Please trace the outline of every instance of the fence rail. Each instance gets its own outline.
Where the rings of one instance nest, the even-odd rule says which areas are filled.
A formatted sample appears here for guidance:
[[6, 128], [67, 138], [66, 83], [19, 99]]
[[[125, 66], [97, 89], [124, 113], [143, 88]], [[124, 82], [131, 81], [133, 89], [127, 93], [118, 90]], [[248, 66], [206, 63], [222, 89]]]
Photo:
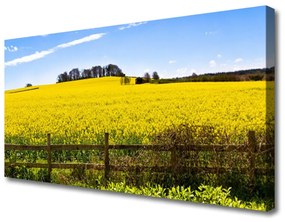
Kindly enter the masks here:
[[[218, 152], [228, 152], [232, 151], [243, 152], [248, 152], [248, 145], [207, 145], [199, 144], [195, 145], [191, 144], [192, 145], [176, 145], [177, 149], [183, 151], [212, 151], [214, 150]], [[140, 144], [136, 145], [109, 145], [109, 149], [120, 150], [137, 150], [168, 151], [172, 149], [164, 145], [145, 145]], [[52, 151], [72, 151], [87, 150], [85, 151], [92, 150], [104, 150], [105, 145], [50, 145]], [[25, 145], [5, 144], [5, 151], [11, 150], [28, 151], [28, 150], [33, 151], [47, 151], [48, 149], [47, 145]], [[266, 152], [272, 149], [273, 145], [267, 144], [261, 144], [257, 146], [258, 152]]]
[[[74, 169], [78, 168], [98, 170], [104, 170], [104, 176], [108, 181], [109, 177], [110, 171], [122, 171], [135, 172], [139, 171], [166, 172], [191, 172], [197, 173], [201, 172], [210, 173], [222, 173], [235, 170], [235, 168], [217, 167], [208, 167], [194, 166], [188, 167], [177, 164], [179, 158], [178, 151], [191, 151], [202, 152], [206, 151], [213, 152], [247, 152], [249, 159], [249, 167], [237, 168], [238, 172], [242, 173], [249, 174], [252, 181], [254, 181], [256, 175], [274, 174], [274, 168], [257, 168], [255, 165], [255, 160], [257, 155], [263, 153], [271, 153], [274, 158], [274, 145], [268, 144], [256, 144], [255, 131], [248, 131], [248, 145], [178, 145], [174, 147], [170, 147], [163, 145], [109, 145], [109, 134], [105, 132], [105, 143], [102, 145], [51, 145], [50, 134], [47, 135], [47, 145], [23, 145], [5, 144], [5, 151], [47, 151], [47, 163], [9, 162], [5, 162], [5, 167], [19, 167], [24, 166], [28, 168], [48, 168], [48, 179], [50, 182], [52, 169]], [[171, 152], [170, 166], [136, 166], [110, 165], [110, 161], [109, 154], [110, 150], [147, 150], [160, 152], [161, 151], [166, 151]], [[104, 152], [104, 164], [84, 163], [52, 163], [52, 151], [82, 151], [84, 150], [100, 150]]]

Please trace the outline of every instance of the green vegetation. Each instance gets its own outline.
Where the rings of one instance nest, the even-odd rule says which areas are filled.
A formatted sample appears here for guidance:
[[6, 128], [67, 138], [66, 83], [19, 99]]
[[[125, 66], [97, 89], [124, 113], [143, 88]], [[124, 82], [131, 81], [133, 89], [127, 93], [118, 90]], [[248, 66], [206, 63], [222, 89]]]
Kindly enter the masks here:
[[145, 186], [137, 187], [129, 186], [124, 183], [126, 182], [116, 183], [111, 182], [104, 186], [105, 185], [97, 187], [102, 190], [107, 190], [134, 194], [155, 197], [159, 197], [171, 199], [176, 200], [181, 200], [194, 202], [201, 203], [218, 205], [230, 207], [245, 208], [245, 209], [260, 210], [265, 211], [266, 207], [265, 203], [256, 201], [248, 202], [239, 200], [237, 197], [232, 197], [230, 192], [231, 188], [215, 187], [204, 185], [200, 185], [197, 190], [192, 190], [191, 187], [176, 186], [169, 188], [164, 188], [160, 185], [156, 185], [146, 184]]
[[[244, 200], [232, 195], [231, 188], [224, 188], [221, 186], [216, 187], [202, 184], [195, 189], [190, 187], [175, 185], [168, 187], [163, 186], [159, 184], [154, 184], [149, 182], [140, 186], [129, 184], [124, 180], [120, 182], [107, 182], [102, 179], [102, 176], [90, 176], [95, 172], [85, 172], [79, 169], [75, 169], [70, 174], [69, 170], [56, 170], [53, 174], [53, 183], [64, 184], [88, 188], [132, 194], [164, 198], [175, 200], [180, 200], [200, 203], [217, 205], [238, 208], [266, 211], [272, 209], [273, 205], [273, 201], [263, 200], [255, 197], [250, 200]], [[17, 178], [41, 181], [45, 181], [47, 177], [47, 170], [41, 169], [28, 169], [24, 167], [19, 167], [15, 168], [6, 169], [6, 176]]]
[[[85, 169], [84, 165], [75, 169], [53, 169], [50, 182], [54, 183], [78, 186], [96, 189], [105, 190], [157, 197], [195, 202], [199, 202], [225, 206], [267, 211], [274, 208], [274, 175], [256, 175], [253, 184], [250, 175], [246, 173], [242, 173], [242, 168], [248, 168], [250, 164], [248, 157], [245, 153], [239, 152], [234, 150], [230, 152], [208, 151], [181, 151], [177, 150], [177, 165], [189, 167], [190, 170], [184, 171], [173, 171], [171, 170], [163, 172], [141, 171], [139, 167], [134, 171], [111, 171], [108, 182], [104, 176], [104, 171], [101, 170]], [[202, 144], [225, 143], [230, 138], [226, 133], [209, 126], [190, 126], [185, 124], [175, 128], [170, 128], [159, 134], [154, 140], [155, 144], [163, 144], [170, 149], [179, 145]], [[170, 152], [142, 150], [110, 150], [110, 164], [114, 166], [162, 166], [169, 165], [171, 158]], [[94, 163], [104, 165], [104, 155], [100, 150], [80, 151], [59, 151], [53, 152], [52, 159], [52, 163]], [[5, 168], [5, 176], [16, 178], [49, 182], [47, 169], [42, 169], [10, 166]], [[17, 162], [46, 163], [47, 155], [45, 151], [5, 151], [6, 162]], [[273, 157], [267, 153], [264, 153], [256, 157], [256, 166], [260, 168], [273, 167]], [[203, 167], [214, 167], [227, 168], [227, 172], [216, 172], [210, 173], [203, 170]], [[274, 129], [272, 128], [267, 137], [268, 140]], [[200, 171], [190, 169], [197, 167], [201, 167]], [[219, 135], [218, 142], [216, 135]]]
[[103, 66], [103, 67], [99, 65], [93, 66], [93, 67], [89, 69], [84, 69], [81, 73], [78, 68], [74, 68], [67, 73], [66, 71], [58, 75], [57, 79], [57, 83], [65, 82], [70, 81], [78, 80], [82, 79], [95, 78], [99, 78], [103, 77], [110, 76], [124, 77], [125, 75], [120, 68], [116, 65], [112, 64], [107, 64], [109, 65]]
[[189, 82], [227, 82], [248, 81], [257, 81], [261, 80], [274, 81], [275, 77], [274, 72], [274, 67], [269, 68], [260, 69], [242, 70], [230, 72], [209, 73], [198, 75], [195, 73], [192, 74], [192, 76], [178, 77], [177, 78], [161, 79], [157, 80], [153, 79], [150, 83], [157, 83], [161, 84], [168, 83]]

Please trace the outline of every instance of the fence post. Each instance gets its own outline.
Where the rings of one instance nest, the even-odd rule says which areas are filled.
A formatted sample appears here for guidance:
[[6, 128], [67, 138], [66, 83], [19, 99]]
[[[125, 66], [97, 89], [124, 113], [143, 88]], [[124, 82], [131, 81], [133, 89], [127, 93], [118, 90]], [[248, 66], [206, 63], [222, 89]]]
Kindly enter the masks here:
[[176, 183], [177, 173], [177, 152], [176, 147], [177, 146], [173, 145], [171, 147], [171, 159], [172, 175], [173, 179], [174, 177], [174, 179]]
[[249, 131], [248, 134], [249, 152], [249, 170], [250, 182], [250, 186], [253, 188], [255, 185], [255, 163], [257, 142], [256, 143], [255, 131]]
[[105, 171], [104, 177], [105, 175], [105, 180], [108, 181], [109, 177], [110, 166], [109, 163], [109, 133], [105, 133], [105, 139], [104, 154], [104, 163], [105, 169], [104, 173]]
[[51, 182], [51, 173], [52, 169], [51, 160], [51, 146], [50, 137], [50, 133], [48, 133], [47, 136], [47, 146], [48, 160], [47, 158], [48, 166], [48, 182]]

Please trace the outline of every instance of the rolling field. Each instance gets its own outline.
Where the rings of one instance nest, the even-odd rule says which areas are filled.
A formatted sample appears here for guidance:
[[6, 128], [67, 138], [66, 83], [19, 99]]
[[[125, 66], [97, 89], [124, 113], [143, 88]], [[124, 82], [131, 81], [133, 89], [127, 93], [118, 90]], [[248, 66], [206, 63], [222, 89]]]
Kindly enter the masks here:
[[[274, 105], [273, 101], [274, 91], [274, 82], [259, 81], [255, 82], [223, 82], [189, 83], [126, 85], [120, 85], [120, 77], [104, 77], [106, 78], [91, 79], [48, 85], [44, 85], [28, 88], [5, 91], [5, 143], [34, 145], [39, 144], [46, 144], [46, 134], [51, 132], [52, 144], [98, 144], [104, 142], [104, 132], [110, 132], [110, 143], [119, 144], [150, 144], [155, 136], [169, 127], [182, 124], [201, 125], [210, 125], [222, 130], [229, 134], [231, 143], [243, 143], [248, 130], [255, 130], [261, 138], [265, 134], [266, 128], [265, 122], [274, 122]], [[216, 140], [219, 142], [219, 135]]]

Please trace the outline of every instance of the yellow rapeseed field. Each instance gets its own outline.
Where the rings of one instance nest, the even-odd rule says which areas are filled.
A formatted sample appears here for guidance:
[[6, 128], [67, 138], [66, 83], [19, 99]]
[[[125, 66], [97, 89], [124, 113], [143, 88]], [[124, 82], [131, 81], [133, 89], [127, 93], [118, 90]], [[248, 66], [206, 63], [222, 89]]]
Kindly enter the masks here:
[[147, 144], [151, 143], [153, 137], [170, 126], [175, 126], [181, 124], [212, 125], [234, 135], [241, 140], [249, 129], [264, 133], [266, 121], [274, 122], [274, 82], [259, 81], [255, 82], [223, 82], [189, 83], [126, 85], [121, 85], [119, 77], [103, 77], [105, 78], [82, 80], [50, 85], [43, 85], [32, 88], [17, 89], [5, 92], [5, 143], [21, 144], [46, 144], [46, 134], [51, 133], [53, 144], [97, 144], [103, 142], [104, 132], [110, 132], [110, 142], [117, 144], [135, 144], [140, 143]]

